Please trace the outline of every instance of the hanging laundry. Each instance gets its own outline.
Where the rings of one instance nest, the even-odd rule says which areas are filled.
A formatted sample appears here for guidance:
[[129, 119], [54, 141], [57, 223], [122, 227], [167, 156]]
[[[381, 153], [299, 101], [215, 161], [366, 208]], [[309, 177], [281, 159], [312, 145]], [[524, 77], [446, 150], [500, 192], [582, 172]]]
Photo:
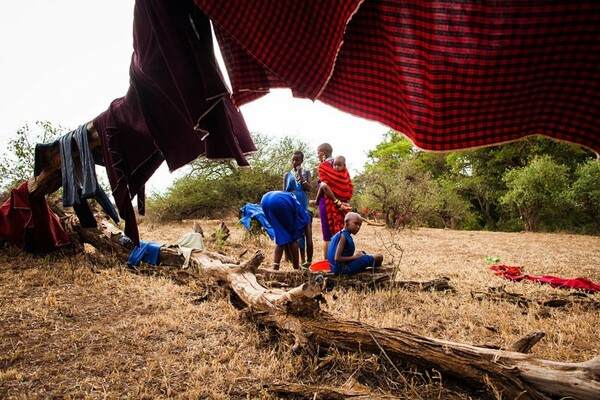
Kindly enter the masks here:
[[114, 100], [106, 111], [95, 118], [93, 124], [100, 136], [105, 165], [119, 214], [125, 221], [125, 234], [138, 244], [139, 238], [136, 219], [131, 200], [138, 195], [138, 211], [143, 210], [140, 194], [146, 182], [165, 159], [171, 171], [188, 164], [199, 156], [221, 159], [235, 159], [239, 165], [248, 165], [245, 155], [256, 150], [242, 115], [232, 102], [214, 54], [210, 21], [194, 4], [192, 0], [173, 1], [163, 0], [137, 0], [134, 8], [133, 41], [134, 52], [130, 67], [130, 87], [124, 97]]
[[294, 96], [316, 100], [357, 116], [377, 121], [407, 136], [422, 150], [448, 151], [502, 143], [540, 134], [586, 146], [600, 154], [600, 2], [591, 0], [571, 1], [494, 1], [340, 0], [336, 1], [194, 0], [212, 22], [230, 77], [235, 103], [240, 106], [267, 94], [270, 88], [290, 88]]
[[[88, 144], [88, 133], [86, 124], [82, 124], [77, 130], [63, 135], [58, 141], [60, 147], [61, 173], [63, 192], [62, 200], [64, 206], [73, 206], [83, 228], [97, 227], [97, 223], [86, 199], [92, 198], [98, 202], [106, 213], [117, 223], [119, 223], [117, 211], [105, 192], [97, 182], [94, 158]], [[73, 138], [78, 148], [78, 155], [77, 162], [75, 162], [72, 144]]]
[[204, 249], [203, 237], [201, 233], [195, 232], [188, 232], [180, 237], [177, 241], [170, 245], [170, 247], [178, 247], [178, 253], [184, 256], [184, 262], [183, 267], [186, 268], [188, 267], [192, 252], [196, 250], [200, 251]]

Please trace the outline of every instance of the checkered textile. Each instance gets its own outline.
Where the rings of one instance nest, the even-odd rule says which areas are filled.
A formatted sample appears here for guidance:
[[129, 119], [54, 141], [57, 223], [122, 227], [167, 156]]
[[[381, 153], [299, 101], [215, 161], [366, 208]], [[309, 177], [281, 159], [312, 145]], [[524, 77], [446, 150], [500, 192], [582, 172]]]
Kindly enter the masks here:
[[325, 103], [358, 116], [378, 121], [408, 136], [418, 147], [428, 150], [444, 151], [477, 147], [515, 140], [525, 136], [539, 134], [583, 145], [600, 153], [600, 1], [521, 1], [481, 2], [472, 0], [424, 1], [369, 0], [361, 1], [278, 1], [262, 0], [242, 1], [194, 0], [213, 22], [231, 80], [235, 101], [241, 105], [265, 94], [270, 87], [290, 87], [296, 97], [317, 98]]
[[194, 0], [200, 9], [212, 20], [216, 36], [219, 43], [234, 90], [234, 98], [238, 104], [243, 104], [262, 96], [268, 92], [268, 88], [283, 87], [293, 88], [295, 96], [315, 99], [323, 89], [332, 71], [337, 52], [342, 42], [345, 26], [362, 0], [329, 1], [315, 0], [292, 0], [278, 1], [262, 0], [210, 1]]

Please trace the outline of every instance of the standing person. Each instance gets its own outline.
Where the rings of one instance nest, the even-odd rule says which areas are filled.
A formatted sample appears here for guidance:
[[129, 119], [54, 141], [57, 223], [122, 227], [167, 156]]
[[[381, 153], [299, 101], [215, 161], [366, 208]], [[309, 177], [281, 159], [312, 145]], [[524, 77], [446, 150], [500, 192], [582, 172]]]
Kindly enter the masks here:
[[362, 225], [362, 217], [358, 214], [354, 212], [349, 212], [344, 219], [344, 228], [333, 236], [328, 251], [327, 258], [332, 272], [337, 275], [342, 274], [348, 275], [357, 273], [363, 271], [369, 267], [376, 267], [381, 265], [384, 257], [380, 254], [368, 254], [363, 251], [355, 252], [355, 245], [351, 235], [356, 235], [359, 231]]
[[293, 193], [281, 191], [272, 191], [267, 193], [262, 197], [261, 206], [266, 218], [271, 225], [275, 233], [275, 243], [273, 269], [279, 269], [282, 256], [285, 247], [289, 246], [293, 268], [299, 269], [298, 241], [306, 231], [307, 226], [310, 224], [310, 217], [303, 205], [300, 204]]
[[284, 174], [283, 179], [283, 190], [294, 194], [298, 200], [304, 207], [311, 219], [311, 223], [307, 226], [306, 233], [298, 242], [302, 266], [307, 267], [312, 264], [313, 254], [312, 227], [312, 213], [308, 208], [308, 195], [311, 185], [310, 186], [311, 177], [310, 172], [302, 169], [302, 164], [304, 160], [304, 154], [300, 151], [294, 151], [292, 158], [292, 169]]
[[353, 185], [347, 169], [345, 166], [345, 158], [342, 157], [343, 161], [343, 166], [338, 172], [334, 168], [334, 161], [332, 157], [332, 146], [326, 142], [318, 146], [317, 151], [318, 158], [321, 162], [318, 169], [319, 187], [316, 200], [319, 207], [324, 244], [323, 255], [327, 259], [327, 250], [332, 236], [344, 227], [344, 216], [350, 209], [349, 202], [353, 194]]

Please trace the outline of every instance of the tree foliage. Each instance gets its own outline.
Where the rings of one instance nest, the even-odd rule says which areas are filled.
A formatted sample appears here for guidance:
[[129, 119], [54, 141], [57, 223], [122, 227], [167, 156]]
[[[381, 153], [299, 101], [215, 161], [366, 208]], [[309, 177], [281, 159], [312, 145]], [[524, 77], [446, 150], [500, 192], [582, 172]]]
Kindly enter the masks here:
[[525, 230], [535, 232], [543, 221], [549, 222], [554, 218], [561, 217], [561, 206], [565, 205], [568, 186], [568, 168], [564, 165], [556, 163], [550, 156], [542, 156], [534, 159], [529, 165], [509, 171], [503, 176], [509, 190], [500, 198], [500, 202], [516, 209], [524, 224]]
[[253, 137], [258, 152], [248, 156], [251, 168], [240, 168], [232, 161], [217, 161], [200, 158], [191, 165], [189, 173], [176, 181], [164, 194], [155, 195], [149, 200], [148, 213], [164, 219], [179, 219], [199, 217], [217, 217], [237, 212], [246, 202], [259, 203], [263, 194], [269, 191], [282, 189], [283, 174], [291, 168], [291, 158], [294, 151], [301, 150], [305, 156], [303, 167], [307, 170], [314, 170], [317, 164], [316, 153], [304, 142], [288, 137], [276, 139], [255, 133]]
[[1, 156], [0, 169], [0, 190], [5, 193], [25, 180], [33, 176], [35, 144], [40, 143], [45, 143], [50, 142], [58, 138], [64, 129], [47, 121], [36, 121], [32, 128], [27, 123], [22, 126], [8, 142], [7, 148]]
[[369, 154], [369, 161], [363, 173], [355, 178], [357, 190], [354, 202], [360, 210], [378, 210], [385, 216], [388, 224], [393, 225], [398, 216], [410, 215], [412, 224], [456, 229], [551, 230], [589, 231], [588, 225], [598, 226], [596, 215], [600, 214], [595, 207], [596, 193], [592, 190], [599, 185], [594, 181], [598, 162], [592, 161], [595, 155], [584, 148], [539, 137], [530, 137], [516, 142], [474, 150], [443, 153], [429, 153], [418, 150], [400, 134], [389, 131], [382, 142]]
[[576, 209], [588, 218], [593, 224], [596, 233], [600, 233], [600, 160], [590, 160], [585, 163], [578, 166], [575, 175], [575, 180], [572, 185], [568, 194], [571, 201]]

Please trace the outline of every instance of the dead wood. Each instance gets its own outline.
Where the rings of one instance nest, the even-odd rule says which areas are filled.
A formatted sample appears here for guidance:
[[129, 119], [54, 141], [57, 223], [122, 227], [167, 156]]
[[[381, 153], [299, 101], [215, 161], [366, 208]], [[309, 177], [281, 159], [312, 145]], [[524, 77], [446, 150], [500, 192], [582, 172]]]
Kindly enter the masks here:
[[316, 282], [309, 282], [287, 291], [279, 289], [268, 289], [258, 284], [254, 272], [264, 257], [259, 251], [244, 265], [220, 265], [204, 261], [197, 261], [209, 275], [227, 283], [246, 304], [253, 309], [260, 321], [290, 332], [295, 338], [294, 349], [309, 345], [333, 346], [350, 351], [384, 354], [392, 362], [436, 370], [465, 383], [469, 386], [501, 393], [503, 398], [546, 399], [546, 394], [579, 398], [595, 398], [600, 391], [600, 357], [583, 363], [564, 363], [537, 359], [529, 355], [517, 352], [490, 349], [424, 337], [396, 329], [374, 327], [355, 321], [337, 321], [321, 311], [318, 300], [321, 288]]
[[386, 267], [349, 276], [337, 276], [330, 272], [301, 270], [276, 270], [265, 268], [259, 268], [256, 273], [259, 281], [266, 286], [291, 287], [299, 285], [316, 276], [320, 275], [328, 280], [333, 287], [353, 288], [358, 290], [384, 288], [388, 289], [393, 288], [420, 291], [425, 291], [429, 290], [438, 291], [452, 291], [454, 290], [449, 283], [449, 278], [444, 277], [427, 280], [395, 280], [396, 270], [392, 267]]
[[230, 236], [230, 230], [222, 220], [219, 225], [213, 234], [210, 235], [208, 239], [213, 242], [225, 242]]
[[[514, 351], [498, 350], [424, 337], [401, 330], [388, 328], [377, 328], [360, 322], [335, 320], [319, 308], [324, 282], [307, 281], [288, 290], [264, 287], [257, 281], [257, 270], [265, 257], [260, 250], [242, 264], [226, 263], [203, 252], [192, 255], [192, 265], [218, 281], [226, 283], [248, 307], [257, 320], [291, 334], [294, 340], [293, 349], [334, 346], [348, 351], [367, 352], [383, 356], [392, 363], [415, 366], [427, 369], [434, 369], [471, 387], [501, 393], [503, 398], [546, 399], [545, 393], [556, 396], [586, 399], [596, 398], [600, 391], [600, 357], [581, 363], [565, 363], [537, 359], [529, 355]], [[122, 260], [128, 257], [129, 251], [100, 229], [81, 228], [78, 224], [72, 224], [83, 243], [89, 243], [101, 251], [111, 252]], [[164, 265], [172, 265], [175, 272], [183, 263], [183, 257], [169, 248], [161, 248], [159, 262]], [[534, 342], [532, 338], [526, 345], [517, 343], [511, 348], [524, 350]], [[189, 273], [186, 278], [192, 279], [197, 278]], [[294, 271], [283, 271], [287, 276]]]
[[507, 348], [507, 350], [517, 352], [524, 353], [528, 353], [534, 345], [538, 343], [546, 334], [542, 331], [538, 330], [534, 330], [517, 341]]
[[503, 287], [488, 288], [488, 292], [483, 292], [471, 291], [471, 297], [478, 300], [507, 301], [511, 303], [516, 304], [522, 307], [528, 307], [532, 304], [536, 304], [547, 307], [555, 308], [569, 306], [576, 304], [587, 309], [600, 309], [600, 302], [594, 300], [583, 293], [572, 293], [568, 295], [558, 295], [548, 299], [530, 299], [520, 294], [507, 292]]
[[364, 217], [362, 217], [362, 221], [367, 224], [369, 225], [376, 226], [385, 226], [385, 222], [381, 222], [373, 220], [368, 219]]
[[[369, 390], [350, 388], [336, 388], [325, 386], [320, 386], [302, 385], [287, 383], [272, 383], [267, 385], [263, 385], [263, 390], [285, 398], [296, 397], [310, 399], [329, 399], [336, 400], [351, 399], [356, 400], [383, 399], [396, 399], [396, 396], [386, 395], [373, 392]], [[252, 394], [259, 395], [259, 393], [250, 393]]]

